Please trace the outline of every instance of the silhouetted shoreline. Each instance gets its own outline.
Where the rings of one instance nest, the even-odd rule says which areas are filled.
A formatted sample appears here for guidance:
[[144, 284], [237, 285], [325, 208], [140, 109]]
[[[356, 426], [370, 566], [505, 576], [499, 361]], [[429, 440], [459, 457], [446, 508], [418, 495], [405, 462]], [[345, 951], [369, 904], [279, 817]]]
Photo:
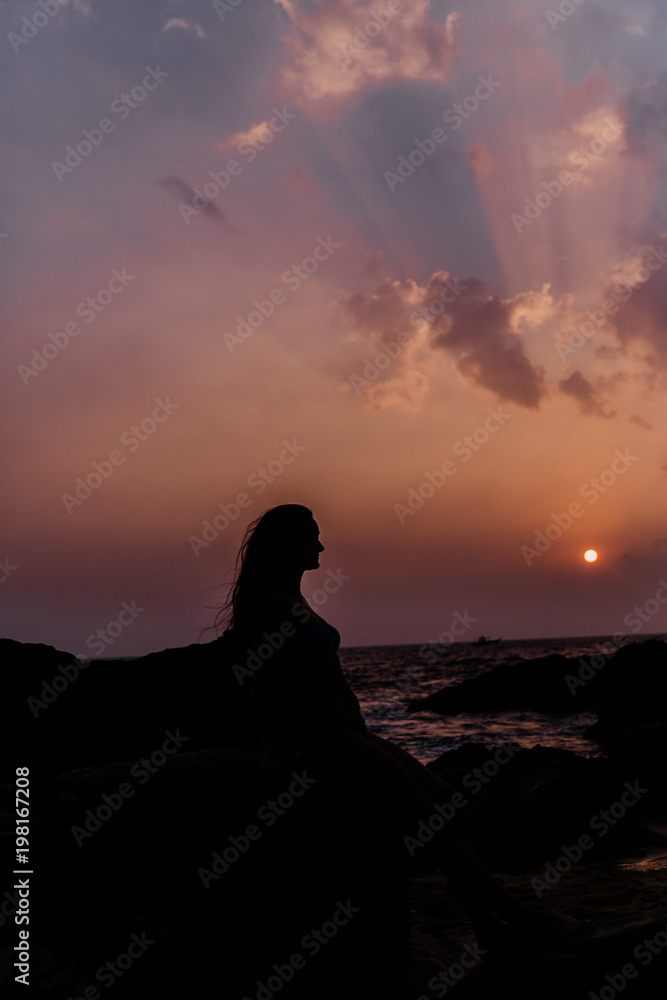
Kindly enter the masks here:
[[[388, 835], [362, 802], [354, 803], [295, 765], [283, 792], [281, 811], [266, 805], [251, 784], [259, 753], [235, 713], [237, 692], [220, 666], [221, 640], [126, 660], [93, 661], [83, 669], [72, 655], [46, 647], [1, 640], [8, 672], [2, 754], [7, 815], [15, 767], [30, 766], [33, 816], [32, 860], [41, 887], [34, 897], [32, 996], [50, 999], [82, 996], [85, 987], [103, 985], [96, 970], [126, 951], [133, 934], [150, 941], [124, 977], [112, 981], [119, 996], [259, 997], [276, 964], [284, 973], [280, 997], [434, 997], [446, 979], [433, 980], [474, 946], [473, 930], [444, 877], [424, 863], [420, 844], [429, 840], [430, 816], [415, 833], [410, 852], [399, 832]], [[665, 971], [665, 951], [659, 950], [646, 965], [632, 951], [664, 929], [667, 861], [641, 859], [667, 851], [667, 760], [666, 643], [650, 640], [621, 647], [570, 694], [564, 676], [578, 676], [582, 664], [555, 656], [493, 669], [427, 699], [430, 710], [448, 712], [525, 705], [558, 712], [564, 692], [599, 715], [589, 734], [605, 753], [589, 759], [551, 747], [498, 749], [468, 742], [429, 764], [459, 792], [455, 805], [443, 806], [472, 847], [521, 897], [602, 922], [593, 939], [557, 945], [558, 972], [552, 974], [554, 947], [521, 944], [492, 961], [474, 961], [457, 989], [459, 996], [493, 997], [498, 975], [510, 976], [515, 997], [598, 995], [625, 962], [634, 963], [639, 975], [626, 984], [625, 996], [652, 998]], [[323, 926], [339, 928], [315, 954], [309, 933]]]

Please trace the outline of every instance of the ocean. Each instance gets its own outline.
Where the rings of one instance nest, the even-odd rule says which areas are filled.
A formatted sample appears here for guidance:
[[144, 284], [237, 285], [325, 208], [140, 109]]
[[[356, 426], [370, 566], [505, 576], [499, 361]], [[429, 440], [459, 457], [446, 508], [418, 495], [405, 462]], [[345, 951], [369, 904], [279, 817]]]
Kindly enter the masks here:
[[[430, 664], [419, 653], [420, 645], [344, 647], [339, 650], [341, 665], [360, 703], [369, 730], [390, 740], [408, 751], [424, 763], [469, 741], [483, 742], [489, 749], [511, 741], [526, 749], [537, 745], [567, 749], [587, 757], [602, 756], [599, 747], [584, 737], [585, 730], [597, 720], [595, 713], [543, 714], [532, 711], [513, 711], [445, 716], [430, 712], [408, 712], [405, 707], [411, 701], [487, 671], [500, 664], [558, 653], [574, 659], [574, 674], [579, 668], [576, 659], [615, 649], [609, 636], [508, 640], [495, 645], [456, 642], [437, 655], [438, 662]], [[639, 641], [652, 637], [636, 636]]]

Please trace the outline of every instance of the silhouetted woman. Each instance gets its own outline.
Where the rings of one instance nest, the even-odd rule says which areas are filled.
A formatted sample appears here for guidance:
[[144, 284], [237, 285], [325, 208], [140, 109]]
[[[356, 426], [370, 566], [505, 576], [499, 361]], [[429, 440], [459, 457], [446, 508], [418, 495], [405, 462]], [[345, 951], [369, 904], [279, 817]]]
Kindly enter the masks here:
[[[316, 775], [328, 776], [386, 817], [388, 823], [414, 836], [419, 820], [428, 820], [436, 805], [451, 797], [456, 791], [408, 753], [366, 729], [358, 701], [343, 674], [337, 654], [340, 638], [338, 632], [310, 608], [301, 594], [302, 573], [319, 567], [319, 554], [323, 550], [316, 521], [307, 506], [288, 504], [272, 507], [248, 526], [237, 558], [236, 577], [227, 600], [216, 620], [216, 626], [226, 622], [235, 652], [234, 670], [264, 753], [255, 777], [260, 787], [276, 786], [282, 774], [290, 774], [297, 753]], [[526, 936], [569, 937], [585, 929], [571, 918], [531, 908], [511, 896], [447, 824], [428, 845], [469, 911], [481, 948], [503, 940], [501, 918]]]

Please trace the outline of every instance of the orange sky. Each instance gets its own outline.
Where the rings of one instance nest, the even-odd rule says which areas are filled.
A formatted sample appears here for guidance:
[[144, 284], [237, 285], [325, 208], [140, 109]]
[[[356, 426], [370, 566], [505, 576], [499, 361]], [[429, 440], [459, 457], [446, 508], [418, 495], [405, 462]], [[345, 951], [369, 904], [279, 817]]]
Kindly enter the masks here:
[[[625, 629], [624, 616], [653, 597], [665, 572], [665, 382], [667, 285], [664, 183], [665, 30], [657, 3], [628, 14], [613, 3], [582, 7], [552, 27], [538, 2], [401, 3], [321, 2], [239, 6], [220, 18], [210, 3], [114, 4], [78, 0], [21, 43], [5, 59], [6, 170], [2, 220], [5, 444], [3, 635], [99, 656], [93, 636], [121, 614], [124, 601], [142, 609], [105, 648], [104, 655], [130, 655], [195, 641], [211, 621], [246, 522], [274, 503], [301, 502], [313, 507], [325, 547], [320, 570], [303, 578], [306, 598], [335, 573], [341, 584], [319, 611], [340, 628], [343, 645], [426, 641], [447, 627], [456, 611], [476, 619], [469, 632], [519, 637], [609, 633]], [[242, 493], [249, 502], [215, 537], [204, 528]], [[21, 3], [2, 13], [6, 33], [17, 34], [33, 6]], [[554, 526], [574, 503], [582, 510], [559, 534]], [[664, 631], [663, 610], [642, 631]], [[589, 546], [600, 552], [597, 564], [582, 561]]]

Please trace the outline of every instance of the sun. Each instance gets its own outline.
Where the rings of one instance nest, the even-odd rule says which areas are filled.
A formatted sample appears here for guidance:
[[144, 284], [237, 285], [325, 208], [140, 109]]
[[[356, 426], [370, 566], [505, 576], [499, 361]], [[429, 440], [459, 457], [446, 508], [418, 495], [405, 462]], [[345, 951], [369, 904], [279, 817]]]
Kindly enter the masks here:
[[587, 562], [592, 563], [598, 560], [598, 554], [596, 550], [592, 549], [588, 549], [584, 554], [584, 558]]

